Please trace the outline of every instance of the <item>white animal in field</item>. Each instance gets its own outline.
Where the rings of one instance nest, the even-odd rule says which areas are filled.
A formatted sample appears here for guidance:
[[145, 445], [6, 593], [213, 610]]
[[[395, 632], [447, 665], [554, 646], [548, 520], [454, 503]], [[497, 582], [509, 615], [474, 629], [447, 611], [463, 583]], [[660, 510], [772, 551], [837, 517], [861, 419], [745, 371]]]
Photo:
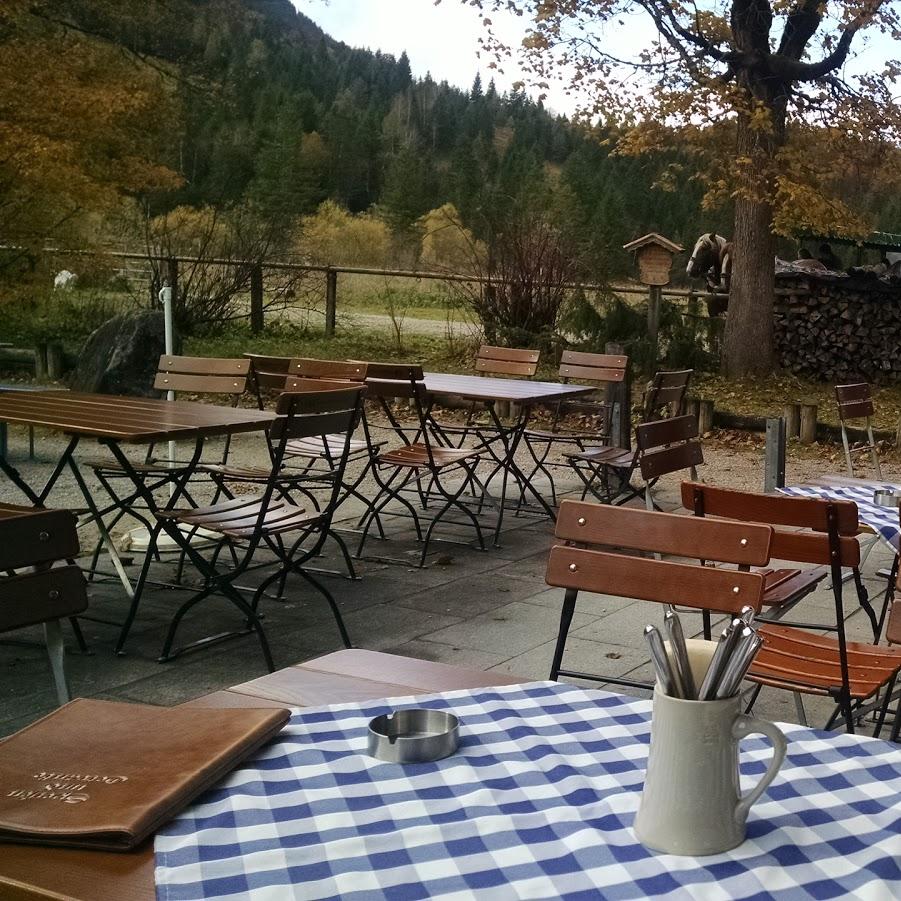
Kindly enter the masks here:
[[69, 290], [73, 288], [78, 276], [74, 273], [65, 269], [56, 274], [54, 281], [54, 290]]

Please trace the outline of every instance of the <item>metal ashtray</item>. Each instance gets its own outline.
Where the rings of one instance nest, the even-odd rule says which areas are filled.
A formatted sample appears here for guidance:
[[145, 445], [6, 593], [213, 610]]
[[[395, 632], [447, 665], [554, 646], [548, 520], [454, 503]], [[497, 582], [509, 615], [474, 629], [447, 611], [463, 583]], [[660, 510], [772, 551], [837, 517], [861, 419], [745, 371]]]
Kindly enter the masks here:
[[459, 720], [455, 715], [439, 710], [418, 708], [400, 710], [374, 718], [369, 724], [368, 745], [368, 754], [386, 762], [405, 763], [427, 762], [441, 759], [450, 755], [457, 749], [459, 741]]
[[896, 508], [901, 507], [901, 494], [897, 493], [894, 489], [879, 489], [874, 491], [873, 499], [875, 504], [884, 507]]

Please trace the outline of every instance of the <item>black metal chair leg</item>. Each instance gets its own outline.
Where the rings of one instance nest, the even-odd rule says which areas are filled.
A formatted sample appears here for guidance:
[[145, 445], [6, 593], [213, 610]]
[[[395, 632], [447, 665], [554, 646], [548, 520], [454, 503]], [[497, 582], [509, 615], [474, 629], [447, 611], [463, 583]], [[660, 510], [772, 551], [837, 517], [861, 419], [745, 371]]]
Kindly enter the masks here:
[[350, 639], [338, 606], [330, 592], [323, 585], [301, 566], [292, 567], [292, 571], [297, 573], [324, 596], [331, 609], [340, 633], [341, 638], [345, 648], [352, 648], [353, 646]]
[[90, 650], [85, 639], [79, 623], [77, 617], [70, 617], [69, 622], [80, 651], [85, 654], [89, 654]]
[[578, 593], [574, 590], [567, 590], [564, 597], [556, 645], [549, 678], [554, 681], [558, 680], [569, 629], [573, 618]]

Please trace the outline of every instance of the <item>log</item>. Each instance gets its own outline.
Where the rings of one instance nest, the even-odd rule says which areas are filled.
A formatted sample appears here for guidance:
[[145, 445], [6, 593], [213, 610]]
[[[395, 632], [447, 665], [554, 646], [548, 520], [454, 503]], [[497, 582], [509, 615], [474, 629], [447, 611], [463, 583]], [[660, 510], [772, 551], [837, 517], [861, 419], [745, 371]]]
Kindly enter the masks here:
[[710, 399], [700, 399], [698, 402], [699, 407], [698, 412], [698, 428], [699, 434], [703, 436], [713, 429], [714, 411], [714, 401]]
[[785, 438], [788, 440], [799, 437], [800, 431], [800, 405], [796, 403], [785, 404], [783, 411], [783, 418], [785, 421]]
[[817, 417], [817, 405], [812, 403], [801, 403], [800, 408], [800, 424], [799, 435], [801, 444], [810, 444], [814, 443], [816, 439]]

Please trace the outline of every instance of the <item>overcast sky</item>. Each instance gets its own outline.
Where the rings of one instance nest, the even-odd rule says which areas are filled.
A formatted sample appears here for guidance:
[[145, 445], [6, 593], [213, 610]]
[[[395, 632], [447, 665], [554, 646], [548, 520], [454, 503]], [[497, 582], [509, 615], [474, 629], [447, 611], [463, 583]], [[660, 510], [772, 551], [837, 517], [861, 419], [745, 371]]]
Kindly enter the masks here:
[[[480, 12], [459, 0], [444, 0], [437, 5], [431, 0], [292, 0], [295, 6], [336, 39], [353, 46], [378, 50], [398, 56], [406, 50], [414, 77], [423, 77], [428, 71], [436, 81], [445, 80], [461, 88], [469, 88], [477, 71], [481, 73], [484, 84], [493, 76], [500, 91], [505, 90], [522, 77], [514, 62], [507, 62], [504, 75], [489, 69], [490, 58], [479, 58], [479, 37], [483, 30]], [[618, 55], [626, 57], [652, 39], [653, 31], [646, 18], [632, 15], [624, 27], [611, 26], [608, 38], [616, 46]], [[886, 38], [873, 38], [866, 50], [859, 34], [855, 43], [862, 59], [849, 65], [849, 69], [881, 66], [886, 58], [901, 56], [901, 49]], [[510, 46], [517, 46], [525, 32], [525, 18], [492, 14], [495, 28]], [[561, 85], [551, 85], [545, 103], [554, 111], [569, 114], [577, 107], [576, 100], [566, 95]]]

